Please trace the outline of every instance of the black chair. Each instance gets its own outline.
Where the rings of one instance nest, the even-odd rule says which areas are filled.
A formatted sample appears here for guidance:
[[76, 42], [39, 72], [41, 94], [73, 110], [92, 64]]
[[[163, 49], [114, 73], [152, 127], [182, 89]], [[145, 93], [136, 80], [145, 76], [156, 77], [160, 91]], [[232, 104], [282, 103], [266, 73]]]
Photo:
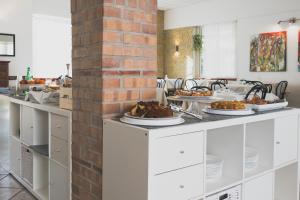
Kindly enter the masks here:
[[265, 85], [260, 81], [246, 81], [246, 84], [253, 85]]
[[288, 82], [286, 81], [282, 81], [277, 84], [275, 92], [276, 92], [276, 96], [277, 96], [281, 99], [285, 99], [286, 95], [286, 91], [288, 84]]
[[181, 78], [177, 78], [174, 83], [174, 88], [172, 89], [168, 89], [167, 97], [168, 96], [174, 96], [176, 91], [177, 90], [178, 90], [182, 89], [184, 81], [185, 80]]
[[273, 88], [272, 84], [264, 84], [265, 88], [266, 86], [267, 92], [268, 93], [272, 93], [273, 89]]
[[253, 86], [247, 94], [246, 93], [245, 100], [248, 100], [249, 96], [253, 93], [253, 96], [260, 96], [261, 99], [265, 99], [266, 98], [267, 90], [266, 86], [264, 85], [257, 85]]
[[192, 90], [190, 89], [194, 87], [197, 86], [197, 82], [193, 79], [187, 79], [185, 82], [185, 88], [188, 90]]
[[190, 89], [192, 90], [197, 90], [195, 91], [200, 90], [210, 90], [212, 89], [206, 86], [195, 86]]
[[226, 79], [219, 79], [216, 81], [224, 84], [227, 85], [228, 84], [228, 80]]
[[166, 80], [162, 79], [157, 79], [157, 87], [160, 88], [164, 88], [166, 84]]
[[211, 84], [211, 88], [209, 88], [213, 91], [214, 91], [219, 88], [219, 89], [224, 88], [226, 88], [226, 85], [223, 83], [217, 81], [212, 83]]

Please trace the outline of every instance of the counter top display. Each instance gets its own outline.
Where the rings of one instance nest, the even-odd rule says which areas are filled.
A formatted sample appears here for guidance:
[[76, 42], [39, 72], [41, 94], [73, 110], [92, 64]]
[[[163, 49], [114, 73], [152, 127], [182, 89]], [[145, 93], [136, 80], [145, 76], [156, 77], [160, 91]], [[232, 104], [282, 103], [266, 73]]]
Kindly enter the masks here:
[[[211, 200], [220, 195], [233, 194], [232, 191], [239, 196], [233, 199], [254, 200], [263, 200], [284, 199], [295, 200], [299, 199], [298, 185], [299, 181], [298, 168], [298, 143], [300, 109], [287, 108], [283, 109], [261, 112], [248, 116], [224, 116], [207, 114], [203, 113], [203, 121], [184, 115], [185, 123], [179, 125], [159, 127], [128, 125], [116, 119], [104, 121], [103, 150], [103, 200], [119, 199], [142, 200], [163, 200], [167, 199], [178, 200]], [[207, 154], [215, 160], [207, 159]]]

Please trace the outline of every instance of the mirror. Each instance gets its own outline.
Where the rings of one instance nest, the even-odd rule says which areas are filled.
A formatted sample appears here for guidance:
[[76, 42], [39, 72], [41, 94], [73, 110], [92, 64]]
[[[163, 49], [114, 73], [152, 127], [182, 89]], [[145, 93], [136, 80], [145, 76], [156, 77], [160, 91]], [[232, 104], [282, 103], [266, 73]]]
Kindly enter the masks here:
[[0, 56], [15, 56], [15, 35], [13, 34], [4, 34], [0, 33]]

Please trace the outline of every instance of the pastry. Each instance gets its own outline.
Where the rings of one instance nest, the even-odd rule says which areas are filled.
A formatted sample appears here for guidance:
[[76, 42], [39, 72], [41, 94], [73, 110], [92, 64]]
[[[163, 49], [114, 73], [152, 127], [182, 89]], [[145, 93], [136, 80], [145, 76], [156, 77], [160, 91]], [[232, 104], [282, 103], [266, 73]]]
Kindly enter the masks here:
[[211, 108], [213, 109], [230, 110], [242, 110], [246, 109], [246, 104], [240, 101], [219, 101], [211, 103]]
[[130, 115], [132, 116], [146, 118], [158, 118], [171, 117], [173, 116], [173, 112], [170, 107], [167, 107], [159, 105], [159, 102], [153, 102], [155, 101], [150, 102], [146, 102], [140, 101], [142, 102], [138, 102], [130, 111]]

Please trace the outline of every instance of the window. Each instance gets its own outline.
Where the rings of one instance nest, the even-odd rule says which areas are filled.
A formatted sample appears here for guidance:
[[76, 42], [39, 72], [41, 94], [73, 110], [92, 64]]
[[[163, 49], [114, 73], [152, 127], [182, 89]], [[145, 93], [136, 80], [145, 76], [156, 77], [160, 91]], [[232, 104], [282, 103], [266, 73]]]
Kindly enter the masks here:
[[232, 23], [226, 23], [210, 25], [204, 25], [202, 31], [204, 44], [203, 45], [202, 62], [201, 67], [202, 77], [207, 78], [236, 78], [236, 22]]

